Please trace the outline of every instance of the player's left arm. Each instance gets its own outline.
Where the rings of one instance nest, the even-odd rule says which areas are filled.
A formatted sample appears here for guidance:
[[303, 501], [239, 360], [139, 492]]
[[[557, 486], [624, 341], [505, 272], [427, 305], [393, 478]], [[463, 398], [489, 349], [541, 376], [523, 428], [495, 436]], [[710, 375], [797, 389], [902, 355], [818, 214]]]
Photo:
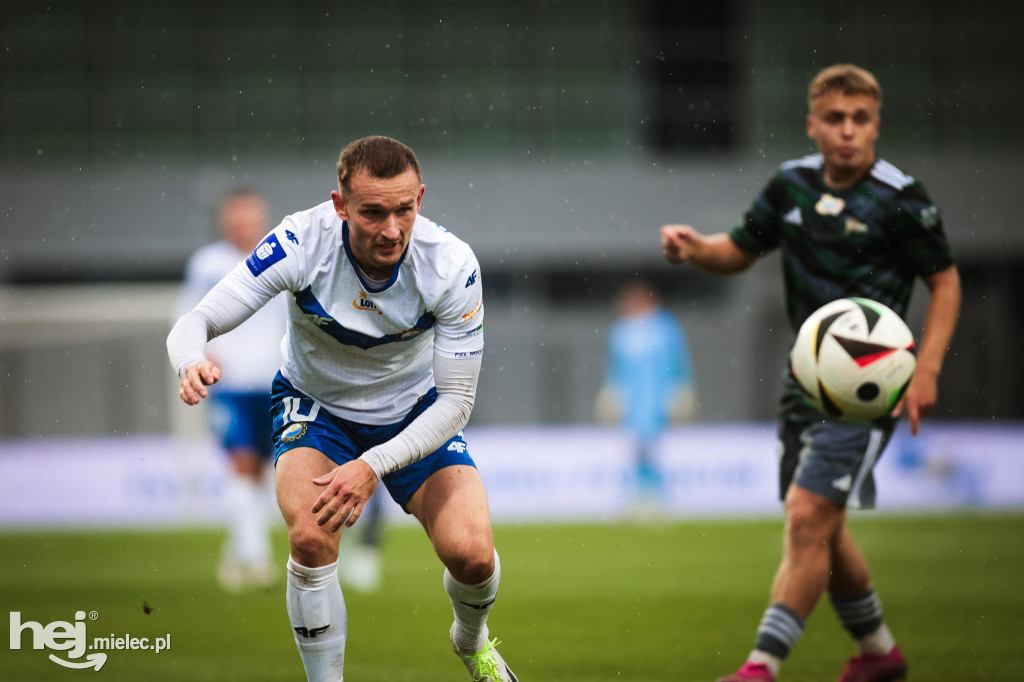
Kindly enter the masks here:
[[960, 312], [962, 294], [959, 275], [955, 264], [922, 278], [930, 292], [930, 298], [925, 318], [924, 328], [918, 352], [916, 369], [906, 393], [894, 412], [895, 417], [906, 411], [913, 436], [917, 434], [920, 421], [931, 413], [937, 400], [937, 384], [947, 350], [952, 339]]
[[483, 351], [483, 323], [484, 311], [479, 264], [467, 245], [457, 242], [436, 254], [440, 271], [451, 273], [431, 296], [434, 300], [428, 303], [435, 317], [434, 329], [433, 377], [438, 399], [394, 438], [365, 452], [360, 458], [370, 465], [379, 478], [418, 460], [434, 451], [462, 430], [468, 421], [474, 405]]
[[314, 514], [319, 513], [318, 523], [323, 526], [331, 522], [331, 531], [337, 531], [342, 526], [351, 527], [359, 518], [377, 483], [383, 476], [415, 462], [435, 451], [465, 427], [473, 408], [481, 363], [481, 355], [463, 359], [454, 359], [435, 354], [433, 365], [435, 383], [438, 393], [437, 400], [393, 438], [366, 451], [358, 458], [338, 467], [326, 475], [313, 480], [316, 485], [326, 487], [311, 509]]

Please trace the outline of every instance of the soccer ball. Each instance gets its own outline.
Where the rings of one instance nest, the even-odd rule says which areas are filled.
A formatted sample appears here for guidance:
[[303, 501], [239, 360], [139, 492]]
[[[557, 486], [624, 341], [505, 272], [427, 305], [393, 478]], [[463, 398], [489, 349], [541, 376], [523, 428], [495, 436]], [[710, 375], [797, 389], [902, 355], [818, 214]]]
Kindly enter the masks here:
[[915, 344], [912, 332], [896, 313], [883, 304], [865, 298], [845, 298], [828, 303], [810, 315], [802, 325], [790, 354], [791, 370], [806, 400], [821, 412], [845, 421], [868, 421], [891, 412], [906, 390], [916, 366]]

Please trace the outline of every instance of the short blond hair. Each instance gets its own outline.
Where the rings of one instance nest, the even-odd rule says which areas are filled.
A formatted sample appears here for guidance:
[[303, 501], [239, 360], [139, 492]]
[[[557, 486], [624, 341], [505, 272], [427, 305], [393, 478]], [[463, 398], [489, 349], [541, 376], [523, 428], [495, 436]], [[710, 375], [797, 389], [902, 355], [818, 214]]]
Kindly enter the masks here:
[[868, 95], [874, 98], [881, 107], [882, 100], [882, 89], [874, 75], [865, 69], [852, 64], [836, 64], [823, 69], [811, 80], [808, 90], [808, 108], [812, 110], [814, 100], [829, 92], [840, 92], [845, 95]]

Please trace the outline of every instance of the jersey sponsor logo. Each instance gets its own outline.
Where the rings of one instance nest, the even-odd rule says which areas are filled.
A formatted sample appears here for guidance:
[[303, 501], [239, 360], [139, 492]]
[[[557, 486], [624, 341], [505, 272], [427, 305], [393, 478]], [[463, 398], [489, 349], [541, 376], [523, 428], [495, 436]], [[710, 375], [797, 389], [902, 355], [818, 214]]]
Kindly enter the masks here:
[[271, 234], [263, 240], [249, 256], [246, 260], [246, 265], [254, 277], [257, 277], [270, 267], [285, 258], [287, 255], [280, 243], [276, 234]]
[[375, 312], [379, 315], [382, 315], [382, 312], [372, 300], [368, 299], [368, 294], [364, 291], [359, 291], [357, 296], [353, 301], [353, 307], [360, 310], [365, 310]]
[[469, 276], [467, 280], [464, 288], [468, 288], [476, 283], [477, 279], [477, 270], [474, 270]]
[[459, 454], [463, 454], [467, 451], [467, 446], [464, 442], [458, 441], [453, 441], [447, 446], [447, 451], [456, 452]]
[[479, 350], [463, 352], [456, 352], [452, 354], [455, 359], [468, 359], [481, 356], [483, 352], [481, 348]]
[[331, 319], [312, 291], [312, 287], [308, 286], [304, 289], [294, 293], [295, 302], [306, 318], [312, 320], [328, 335], [340, 343], [360, 348], [365, 350], [389, 343], [406, 340], [433, 328], [435, 321], [434, 315], [429, 312], [424, 312], [412, 327], [402, 332], [373, 336], [343, 327], [337, 320]]
[[845, 207], [845, 203], [843, 199], [824, 193], [814, 207], [816, 212], [821, 215], [839, 215]]
[[293, 232], [289, 230], [285, 230], [285, 233], [288, 240], [298, 245], [299, 241]]
[[848, 217], [845, 222], [845, 234], [848, 235], [855, 233], [868, 233], [868, 226], [864, 223], [852, 217]]
[[802, 225], [802, 215], [800, 211], [799, 207], [795, 207], [786, 214], [783, 219], [787, 222], [794, 225]]
[[482, 323], [475, 328], [465, 333], [466, 337], [478, 335], [482, 332]]
[[470, 312], [463, 315], [461, 319], [465, 321], [473, 320], [482, 308], [482, 299], [477, 303], [475, 308]]

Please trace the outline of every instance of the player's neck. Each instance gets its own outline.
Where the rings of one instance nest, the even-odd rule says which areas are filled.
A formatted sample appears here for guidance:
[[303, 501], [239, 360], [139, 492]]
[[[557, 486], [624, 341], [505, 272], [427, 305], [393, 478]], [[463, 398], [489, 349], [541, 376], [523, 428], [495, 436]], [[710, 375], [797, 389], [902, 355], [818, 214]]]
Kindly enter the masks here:
[[828, 187], [839, 190], [848, 189], [857, 183], [868, 173], [875, 163], [875, 159], [873, 157], [871, 162], [861, 167], [843, 167], [825, 166], [823, 169], [823, 177], [824, 181]]

